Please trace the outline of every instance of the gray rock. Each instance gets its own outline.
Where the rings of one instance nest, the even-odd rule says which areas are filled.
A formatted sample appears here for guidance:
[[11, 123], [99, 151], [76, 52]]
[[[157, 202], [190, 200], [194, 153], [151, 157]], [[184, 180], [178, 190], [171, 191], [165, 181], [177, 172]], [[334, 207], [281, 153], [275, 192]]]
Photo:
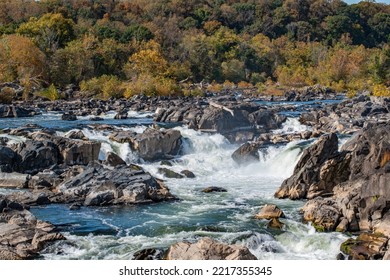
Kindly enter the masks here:
[[202, 190], [202, 192], [206, 193], [217, 192], [227, 192], [227, 190], [225, 188], [213, 186], [209, 186], [211, 187], [208, 187]]
[[87, 206], [98, 206], [118, 204], [133, 204], [151, 202], [167, 201], [176, 199], [162, 183], [158, 181], [140, 167], [123, 165], [117, 166], [114, 170], [97, 163], [89, 166], [79, 174], [68, 179], [58, 186], [57, 191], [61, 193], [65, 202], [70, 201], [77, 201], [82, 202]]
[[106, 164], [114, 167], [120, 165], [126, 165], [126, 162], [116, 154], [111, 152], [108, 152], [106, 156], [106, 160], [103, 162]]
[[164, 131], [150, 128], [149, 128], [139, 135], [133, 132], [123, 131], [117, 132], [111, 135], [110, 138], [111, 140], [122, 143], [128, 142], [133, 150], [137, 152], [142, 159], [149, 161], [154, 161], [164, 159], [170, 159], [179, 154], [181, 147], [182, 142], [182, 138], [181, 134], [178, 130], [170, 129]]
[[12, 206], [17, 204], [0, 195], [0, 259], [7, 260], [26, 259], [30, 259], [38, 256], [39, 252], [44, 248], [47, 243], [65, 239], [60, 233], [55, 232], [55, 227], [49, 223], [38, 220], [28, 211], [23, 209], [23, 207], [14, 207]]
[[188, 242], [180, 242], [171, 246], [170, 247], [167, 254], [167, 260], [256, 260], [256, 257], [246, 248], [242, 246], [234, 245], [229, 245], [218, 242], [210, 238], [207, 237], [200, 240], [196, 243], [192, 244]]
[[247, 142], [238, 148], [232, 155], [233, 160], [239, 164], [241, 165], [246, 164], [248, 164], [252, 162], [258, 162], [259, 160], [259, 149], [261, 145], [261, 143], [251, 143]]
[[165, 176], [165, 177], [170, 178], [181, 179], [185, 177], [184, 175], [177, 173], [170, 169], [166, 168], [158, 168], [158, 173], [159, 173]]
[[31, 176], [27, 174], [13, 173], [8, 173], [0, 172], [0, 188], [23, 188], [27, 187], [28, 182], [31, 177]]
[[[275, 194], [276, 198], [282, 198], [299, 199], [307, 197], [310, 187], [314, 184], [321, 184], [321, 167], [325, 162], [338, 154], [338, 139], [336, 134], [329, 134], [323, 136], [314, 144], [304, 151], [299, 161], [295, 167], [293, 175], [289, 178], [285, 180]], [[349, 179], [347, 175], [345, 179]], [[316, 190], [321, 188], [319, 186]], [[329, 191], [325, 189], [324, 192]], [[320, 191], [317, 195], [321, 193]]]

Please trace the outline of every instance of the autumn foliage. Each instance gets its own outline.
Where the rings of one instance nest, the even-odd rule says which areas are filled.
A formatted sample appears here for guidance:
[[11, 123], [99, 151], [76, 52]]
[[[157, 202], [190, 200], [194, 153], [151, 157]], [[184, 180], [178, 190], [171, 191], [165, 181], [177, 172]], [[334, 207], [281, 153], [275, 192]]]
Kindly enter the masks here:
[[230, 88], [255, 86], [262, 92], [267, 89], [276, 93], [285, 87], [299, 87], [317, 84], [326, 85], [340, 91], [370, 90], [374, 95], [387, 95], [390, 84], [390, 5], [365, 1], [351, 6], [339, 0], [266, 0], [262, 1], [246, 0], [100, 0], [0, 0], [0, 82], [17, 80], [24, 84], [46, 87], [53, 85], [49, 91], [43, 91], [52, 99], [57, 97], [52, 87], [62, 88], [71, 83], [79, 86], [86, 91], [102, 98], [126, 96], [130, 97], [136, 94], [158, 95], [201, 94], [183, 86], [183, 82], [190, 83], [209, 82], [208, 90], [215, 92], [232, 82], [235, 86]]

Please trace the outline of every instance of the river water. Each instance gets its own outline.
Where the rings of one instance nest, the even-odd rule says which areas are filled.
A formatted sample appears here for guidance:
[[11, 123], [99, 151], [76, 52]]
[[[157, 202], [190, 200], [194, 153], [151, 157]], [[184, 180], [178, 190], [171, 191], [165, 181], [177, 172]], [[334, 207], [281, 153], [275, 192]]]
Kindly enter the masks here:
[[[260, 150], [261, 162], [239, 167], [230, 156], [239, 145], [229, 143], [222, 135], [201, 133], [182, 126], [176, 126], [185, 138], [183, 146], [183, 155], [176, 158], [171, 168], [175, 171], [190, 170], [197, 176], [193, 179], [173, 179], [165, 178], [157, 172], [160, 163], [147, 163], [141, 161], [140, 165], [155, 176], [165, 180], [172, 193], [180, 199], [179, 201], [146, 205], [99, 207], [83, 207], [79, 210], [69, 210], [69, 205], [52, 205], [41, 207], [32, 207], [31, 211], [40, 219], [49, 221], [59, 227], [67, 239], [54, 244], [44, 250], [42, 256], [46, 259], [131, 259], [134, 253], [143, 248], [159, 248], [164, 249], [179, 241], [195, 241], [204, 236], [209, 236], [225, 243], [246, 245], [258, 259], [335, 259], [341, 243], [348, 237], [340, 233], [319, 233], [309, 224], [302, 224], [300, 210], [305, 201], [278, 200], [272, 196], [284, 179], [291, 175], [303, 149], [313, 142], [305, 141], [292, 142], [286, 145], [270, 146]], [[0, 119], [0, 128], [15, 127], [29, 123], [36, 123], [42, 126], [57, 129], [59, 135], [65, 135], [70, 130], [81, 129], [87, 137], [103, 142], [99, 157], [104, 160], [107, 151], [114, 151], [128, 163], [140, 161], [127, 144], [119, 144], [108, 140], [109, 132], [95, 131], [90, 125], [89, 116], [74, 122], [60, 121], [60, 114], [50, 113], [30, 119]], [[113, 120], [113, 114], [108, 114], [98, 123], [114, 125], [126, 129], [142, 132], [152, 121], [149, 114], [133, 112], [128, 120]], [[252, 218], [263, 205], [270, 203], [276, 204], [284, 211], [286, 218], [281, 220], [285, 225], [282, 230], [267, 229], [267, 222]], [[308, 129], [299, 123], [297, 119], [290, 117], [280, 131], [291, 133]], [[224, 187], [228, 191], [224, 193], [204, 193], [200, 190], [210, 186]], [[23, 139], [13, 137], [13, 141], [23, 141]], [[10, 190], [0, 190], [1, 194]]]

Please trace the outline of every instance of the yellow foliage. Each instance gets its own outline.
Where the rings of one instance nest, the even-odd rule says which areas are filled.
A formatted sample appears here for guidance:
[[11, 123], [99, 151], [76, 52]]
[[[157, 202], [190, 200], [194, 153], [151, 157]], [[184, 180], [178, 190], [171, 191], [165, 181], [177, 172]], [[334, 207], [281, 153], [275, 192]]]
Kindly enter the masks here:
[[10, 35], [3, 37], [0, 41], [0, 82], [15, 81], [13, 80], [19, 79], [22, 85], [28, 85], [33, 79], [35, 82], [45, 79], [47, 75], [46, 71], [45, 58], [44, 54], [40, 51], [30, 39], [19, 35]]
[[252, 88], [253, 86], [252, 84], [244, 81], [240, 81], [237, 85], [237, 87], [241, 89], [244, 88]]
[[40, 95], [47, 98], [52, 101], [57, 100], [61, 97], [60, 96], [56, 87], [52, 84], [46, 89], [42, 90], [39, 94]]
[[390, 96], [390, 87], [386, 87], [386, 86], [382, 84], [378, 84], [373, 86], [373, 95], [376, 96]]
[[214, 81], [209, 85], [208, 84], [207, 91], [208, 91], [212, 93], [220, 93], [223, 89], [223, 85], [219, 84]]
[[172, 96], [181, 95], [182, 92], [179, 86], [172, 79], [160, 77], [156, 77], [151, 75], [147, 73], [143, 73], [138, 76], [131, 81], [125, 84], [125, 91], [124, 95], [126, 98], [130, 98], [135, 95], [143, 94], [149, 96]]
[[115, 76], [104, 75], [97, 78], [93, 78], [87, 81], [81, 81], [80, 86], [81, 91], [88, 92], [98, 95], [103, 99], [108, 99], [112, 97], [118, 98], [123, 96], [124, 91], [124, 87], [122, 82]]

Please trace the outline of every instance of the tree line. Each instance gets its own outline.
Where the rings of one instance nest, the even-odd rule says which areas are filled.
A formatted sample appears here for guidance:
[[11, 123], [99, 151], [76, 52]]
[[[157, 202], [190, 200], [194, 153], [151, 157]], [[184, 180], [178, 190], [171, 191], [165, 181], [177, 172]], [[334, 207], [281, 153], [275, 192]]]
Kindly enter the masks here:
[[210, 91], [231, 87], [255, 87], [261, 92], [276, 94], [282, 87], [300, 87], [319, 84], [343, 91], [369, 90], [378, 95], [390, 95], [390, 5], [366, 1], [351, 5], [337, 0], [123, 0], [0, 0], [0, 82], [19, 82], [28, 89], [45, 88], [41, 93], [52, 99], [60, 98], [55, 88], [63, 88], [72, 83], [85, 91], [102, 98], [130, 96], [142, 93], [147, 95], [202, 94], [199, 89], [186, 86], [191, 83], [208, 82]]

